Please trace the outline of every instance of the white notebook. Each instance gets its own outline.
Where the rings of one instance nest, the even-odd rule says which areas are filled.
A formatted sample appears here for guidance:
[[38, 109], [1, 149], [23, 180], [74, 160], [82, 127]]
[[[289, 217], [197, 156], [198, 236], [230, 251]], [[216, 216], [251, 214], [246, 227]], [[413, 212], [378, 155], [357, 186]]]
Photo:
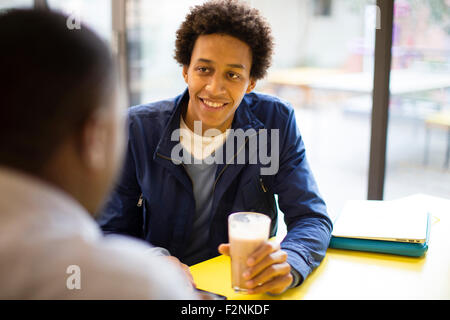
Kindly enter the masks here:
[[428, 216], [427, 210], [415, 201], [411, 201], [408, 197], [397, 200], [386, 201], [364, 200], [352, 200], [347, 202], [342, 212], [335, 222], [332, 235], [336, 237], [391, 241], [414, 243], [423, 243], [426, 241]]

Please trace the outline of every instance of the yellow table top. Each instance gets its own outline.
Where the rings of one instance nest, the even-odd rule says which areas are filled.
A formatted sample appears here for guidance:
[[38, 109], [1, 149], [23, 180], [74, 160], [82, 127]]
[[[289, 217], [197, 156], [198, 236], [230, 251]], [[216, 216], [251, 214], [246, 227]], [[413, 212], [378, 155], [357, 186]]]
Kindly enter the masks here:
[[435, 208], [431, 211], [433, 220], [430, 232], [429, 248], [425, 257], [417, 258], [375, 253], [351, 251], [347, 250], [328, 249], [326, 256], [318, 268], [314, 270], [301, 286], [289, 290], [278, 296], [271, 296], [266, 294], [248, 295], [235, 293], [231, 288], [230, 258], [222, 255], [190, 267], [197, 286], [201, 289], [224, 295], [233, 300], [248, 299], [264, 300], [269, 299], [450, 299], [450, 200], [441, 200], [444, 202], [435, 202]]

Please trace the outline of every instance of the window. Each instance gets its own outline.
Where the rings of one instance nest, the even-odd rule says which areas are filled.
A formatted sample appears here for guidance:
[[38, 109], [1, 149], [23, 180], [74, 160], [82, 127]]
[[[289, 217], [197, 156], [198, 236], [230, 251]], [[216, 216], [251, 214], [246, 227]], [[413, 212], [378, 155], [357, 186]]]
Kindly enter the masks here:
[[181, 93], [187, 87], [181, 75], [181, 68], [174, 59], [175, 39], [175, 33], [191, 6], [203, 3], [199, 0], [155, 1], [129, 0], [127, 4], [127, 30], [129, 65], [129, 69], [131, 105], [173, 97]]
[[450, 149], [450, 25], [449, 2], [442, 0], [419, 1], [407, 0], [395, 1], [392, 49], [392, 59], [390, 88], [391, 96], [389, 110], [385, 191], [385, 199], [392, 199], [416, 193], [424, 193], [448, 198], [450, 194], [450, 167], [449, 163]]
[[330, 16], [331, 14], [331, 0], [314, 0], [313, 6], [314, 6], [313, 10], [314, 16]]
[[2, 0], [0, 3], [0, 11], [1, 9], [16, 8], [28, 8], [33, 7], [34, 3], [34, 0]]
[[330, 216], [336, 217], [348, 199], [366, 199], [367, 193], [372, 96], [374, 52], [376, 17], [373, 13], [374, 2], [368, 1], [332, 1], [327, 19], [312, 14], [316, 2], [308, 1], [286, 0], [283, 7], [272, 1], [254, 0], [250, 4], [259, 9], [271, 24], [276, 44], [273, 64], [266, 79], [258, 83], [257, 90], [277, 95], [290, 102], [295, 109], [298, 125], [304, 140], [308, 159], [316, 178], [320, 190], [328, 206]]
[[97, 0], [93, 1], [79, 0], [47, 0], [48, 5], [51, 10], [61, 11], [74, 19], [74, 24], [81, 22], [86, 24], [100, 35], [105, 41], [110, 42], [112, 35], [112, 23], [111, 0]]

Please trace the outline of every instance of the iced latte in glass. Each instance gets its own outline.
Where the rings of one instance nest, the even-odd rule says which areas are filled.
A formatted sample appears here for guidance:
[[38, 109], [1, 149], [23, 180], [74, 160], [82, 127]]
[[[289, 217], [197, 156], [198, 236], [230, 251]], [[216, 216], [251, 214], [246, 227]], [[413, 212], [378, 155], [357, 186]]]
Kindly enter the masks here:
[[246, 281], [243, 276], [243, 274], [248, 267], [247, 262], [248, 257], [264, 242], [268, 240], [271, 221], [269, 217], [263, 214], [251, 212], [240, 212], [231, 214], [228, 218], [228, 227], [230, 248], [231, 266], [232, 288], [237, 292], [247, 292]]

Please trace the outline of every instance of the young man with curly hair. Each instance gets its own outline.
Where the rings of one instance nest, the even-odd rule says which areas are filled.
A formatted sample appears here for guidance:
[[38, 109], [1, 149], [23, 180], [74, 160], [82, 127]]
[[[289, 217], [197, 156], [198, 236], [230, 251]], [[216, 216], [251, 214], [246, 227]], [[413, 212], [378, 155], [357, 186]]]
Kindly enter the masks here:
[[[270, 64], [273, 48], [271, 29], [258, 11], [239, 1], [210, 1], [192, 8], [177, 32], [175, 58], [182, 66], [182, 74], [187, 84], [187, 90], [175, 98], [134, 107], [129, 110], [129, 134], [127, 158], [120, 181], [102, 212], [99, 222], [105, 233], [123, 233], [144, 239], [181, 264], [190, 265], [220, 254], [229, 254], [227, 218], [232, 212], [249, 211], [264, 213], [272, 219], [271, 236], [275, 235], [277, 224], [277, 206], [273, 195], [278, 194], [278, 204], [284, 214], [288, 232], [281, 244], [267, 241], [249, 258], [248, 269], [244, 272], [250, 292], [278, 294], [301, 283], [322, 260], [329, 243], [332, 225], [305, 156], [305, 148], [295, 120], [294, 111], [289, 104], [275, 97], [253, 92], [257, 81], [264, 77]], [[276, 170], [267, 175], [267, 162], [255, 161], [254, 155], [269, 154], [271, 163]], [[243, 140], [231, 132], [245, 134]], [[252, 141], [256, 138], [259, 143], [255, 150]], [[261, 132], [269, 133], [269, 142]], [[179, 149], [183, 154], [182, 158], [177, 156]]]

